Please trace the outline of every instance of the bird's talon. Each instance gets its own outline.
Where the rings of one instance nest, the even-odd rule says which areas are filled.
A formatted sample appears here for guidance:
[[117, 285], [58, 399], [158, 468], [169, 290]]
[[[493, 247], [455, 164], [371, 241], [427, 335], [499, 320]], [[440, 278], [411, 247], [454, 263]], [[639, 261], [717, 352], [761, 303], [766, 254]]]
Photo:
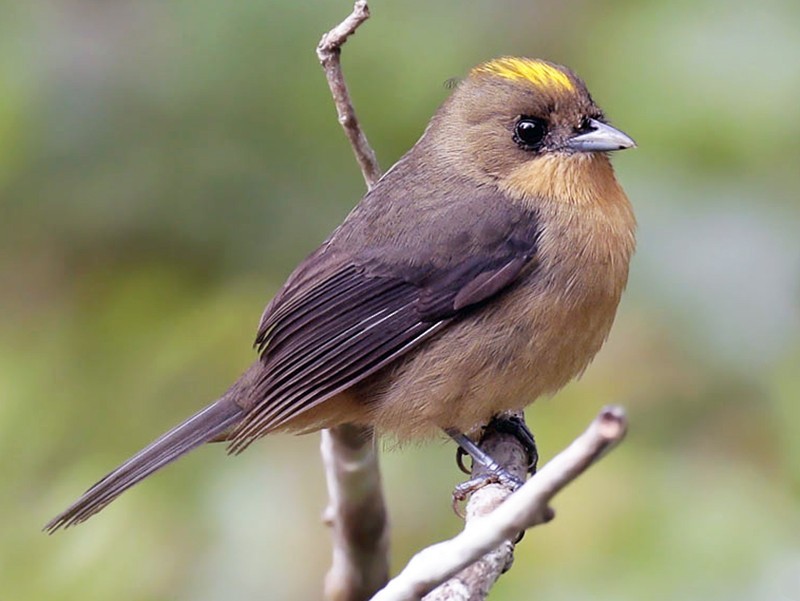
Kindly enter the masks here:
[[455, 486], [452, 494], [454, 511], [459, 517], [464, 518], [463, 514], [458, 506], [459, 503], [466, 501], [469, 496], [478, 490], [490, 484], [499, 484], [509, 489], [514, 492], [520, 488], [524, 482], [504, 470], [502, 471], [494, 471], [468, 480]]
[[459, 484], [453, 489], [453, 498], [458, 502], [463, 502], [472, 494], [478, 490], [490, 484], [497, 484], [502, 482], [498, 474], [491, 473], [483, 476], [479, 476]]
[[508, 488], [513, 492], [514, 492], [524, 485], [524, 481], [511, 474], [504, 471], [496, 474], [497, 481]]
[[487, 424], [481, 437], [485, 437], [487, 433], [493, 431], [512, 435], [517, 439], [524, 448], [528, 456], [528, 462], [527, 471], [530, 475], [534, 475], [537, 469], [539, 456], [534, 436], [523, 420], [515, 415], [497, 415]]
[[462, 472], [468, 475], [472, 473], [471, 469], [467, 468], [464, 463], [464, 457], [469, 456], [468, 452], [464, 450], [461, 446], [458, 446], [456, 454], [456, 461], [457, 465]]

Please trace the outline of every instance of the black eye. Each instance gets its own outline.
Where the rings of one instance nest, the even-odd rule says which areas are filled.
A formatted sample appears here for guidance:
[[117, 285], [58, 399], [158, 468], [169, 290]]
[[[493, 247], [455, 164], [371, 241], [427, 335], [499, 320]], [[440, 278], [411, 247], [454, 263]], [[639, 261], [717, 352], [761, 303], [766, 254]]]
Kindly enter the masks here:
[[547, 133], [547, 126], [544, 120], [532, 117], [522, 117], [516, 124], [514, 132], [514, 140], [518, 145], [527, 150], [535, 150], [540, 146]]

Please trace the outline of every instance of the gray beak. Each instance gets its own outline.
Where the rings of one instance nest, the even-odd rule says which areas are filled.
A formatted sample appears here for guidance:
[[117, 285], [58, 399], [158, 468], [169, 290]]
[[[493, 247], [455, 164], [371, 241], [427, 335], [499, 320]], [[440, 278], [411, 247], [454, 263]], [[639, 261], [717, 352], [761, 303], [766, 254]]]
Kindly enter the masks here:
[[592, 129], [586, 133], [580, 134], [569, 139], [566, 144], [566, 148], [579, 152], [591, 152], [614, 151], [636, 147], [635, 141], [621, 131], [609, 125], [594, 119], [589, 119], [589, 125]]

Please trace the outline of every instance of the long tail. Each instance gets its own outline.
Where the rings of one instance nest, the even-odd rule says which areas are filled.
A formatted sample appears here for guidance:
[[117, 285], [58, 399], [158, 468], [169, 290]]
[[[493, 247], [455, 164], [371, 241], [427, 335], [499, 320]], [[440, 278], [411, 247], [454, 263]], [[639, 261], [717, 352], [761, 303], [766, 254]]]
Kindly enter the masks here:
[[125, 491], [151, 474], [197, 447], [220, 436], [242, 419], [244, 412], [232, 399], [230, 392], [163, 435], [129, 459], [90, 488], [69, 508], [49, 522], [43, 529], [49, 533], [83, 522], [110, 503]]

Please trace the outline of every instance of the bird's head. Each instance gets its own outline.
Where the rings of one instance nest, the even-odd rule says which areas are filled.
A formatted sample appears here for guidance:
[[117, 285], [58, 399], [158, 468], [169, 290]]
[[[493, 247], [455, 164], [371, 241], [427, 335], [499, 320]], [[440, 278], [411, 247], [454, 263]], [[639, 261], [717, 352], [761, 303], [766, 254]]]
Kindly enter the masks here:
[[464, 167], [480, 178], [504, 184], [513, 183], [520, 194], [538, 193], [538, 189], [549, 185], [547, 180], [558, 177], [564, 185], [594, 164], [609, 165], [604, 153], [634, 147], [634, 141], [624, 133], [608, 124], [602, 111], [592, 99], [584, 82], [569, 69], [543, 60], [507, 57], [486, 62], [472, 69], [467, 77], [458, 84], [454, 92], [431, 123], [429, 133], [434, 143], [440, 146], [438, 155], [451, 164]]

